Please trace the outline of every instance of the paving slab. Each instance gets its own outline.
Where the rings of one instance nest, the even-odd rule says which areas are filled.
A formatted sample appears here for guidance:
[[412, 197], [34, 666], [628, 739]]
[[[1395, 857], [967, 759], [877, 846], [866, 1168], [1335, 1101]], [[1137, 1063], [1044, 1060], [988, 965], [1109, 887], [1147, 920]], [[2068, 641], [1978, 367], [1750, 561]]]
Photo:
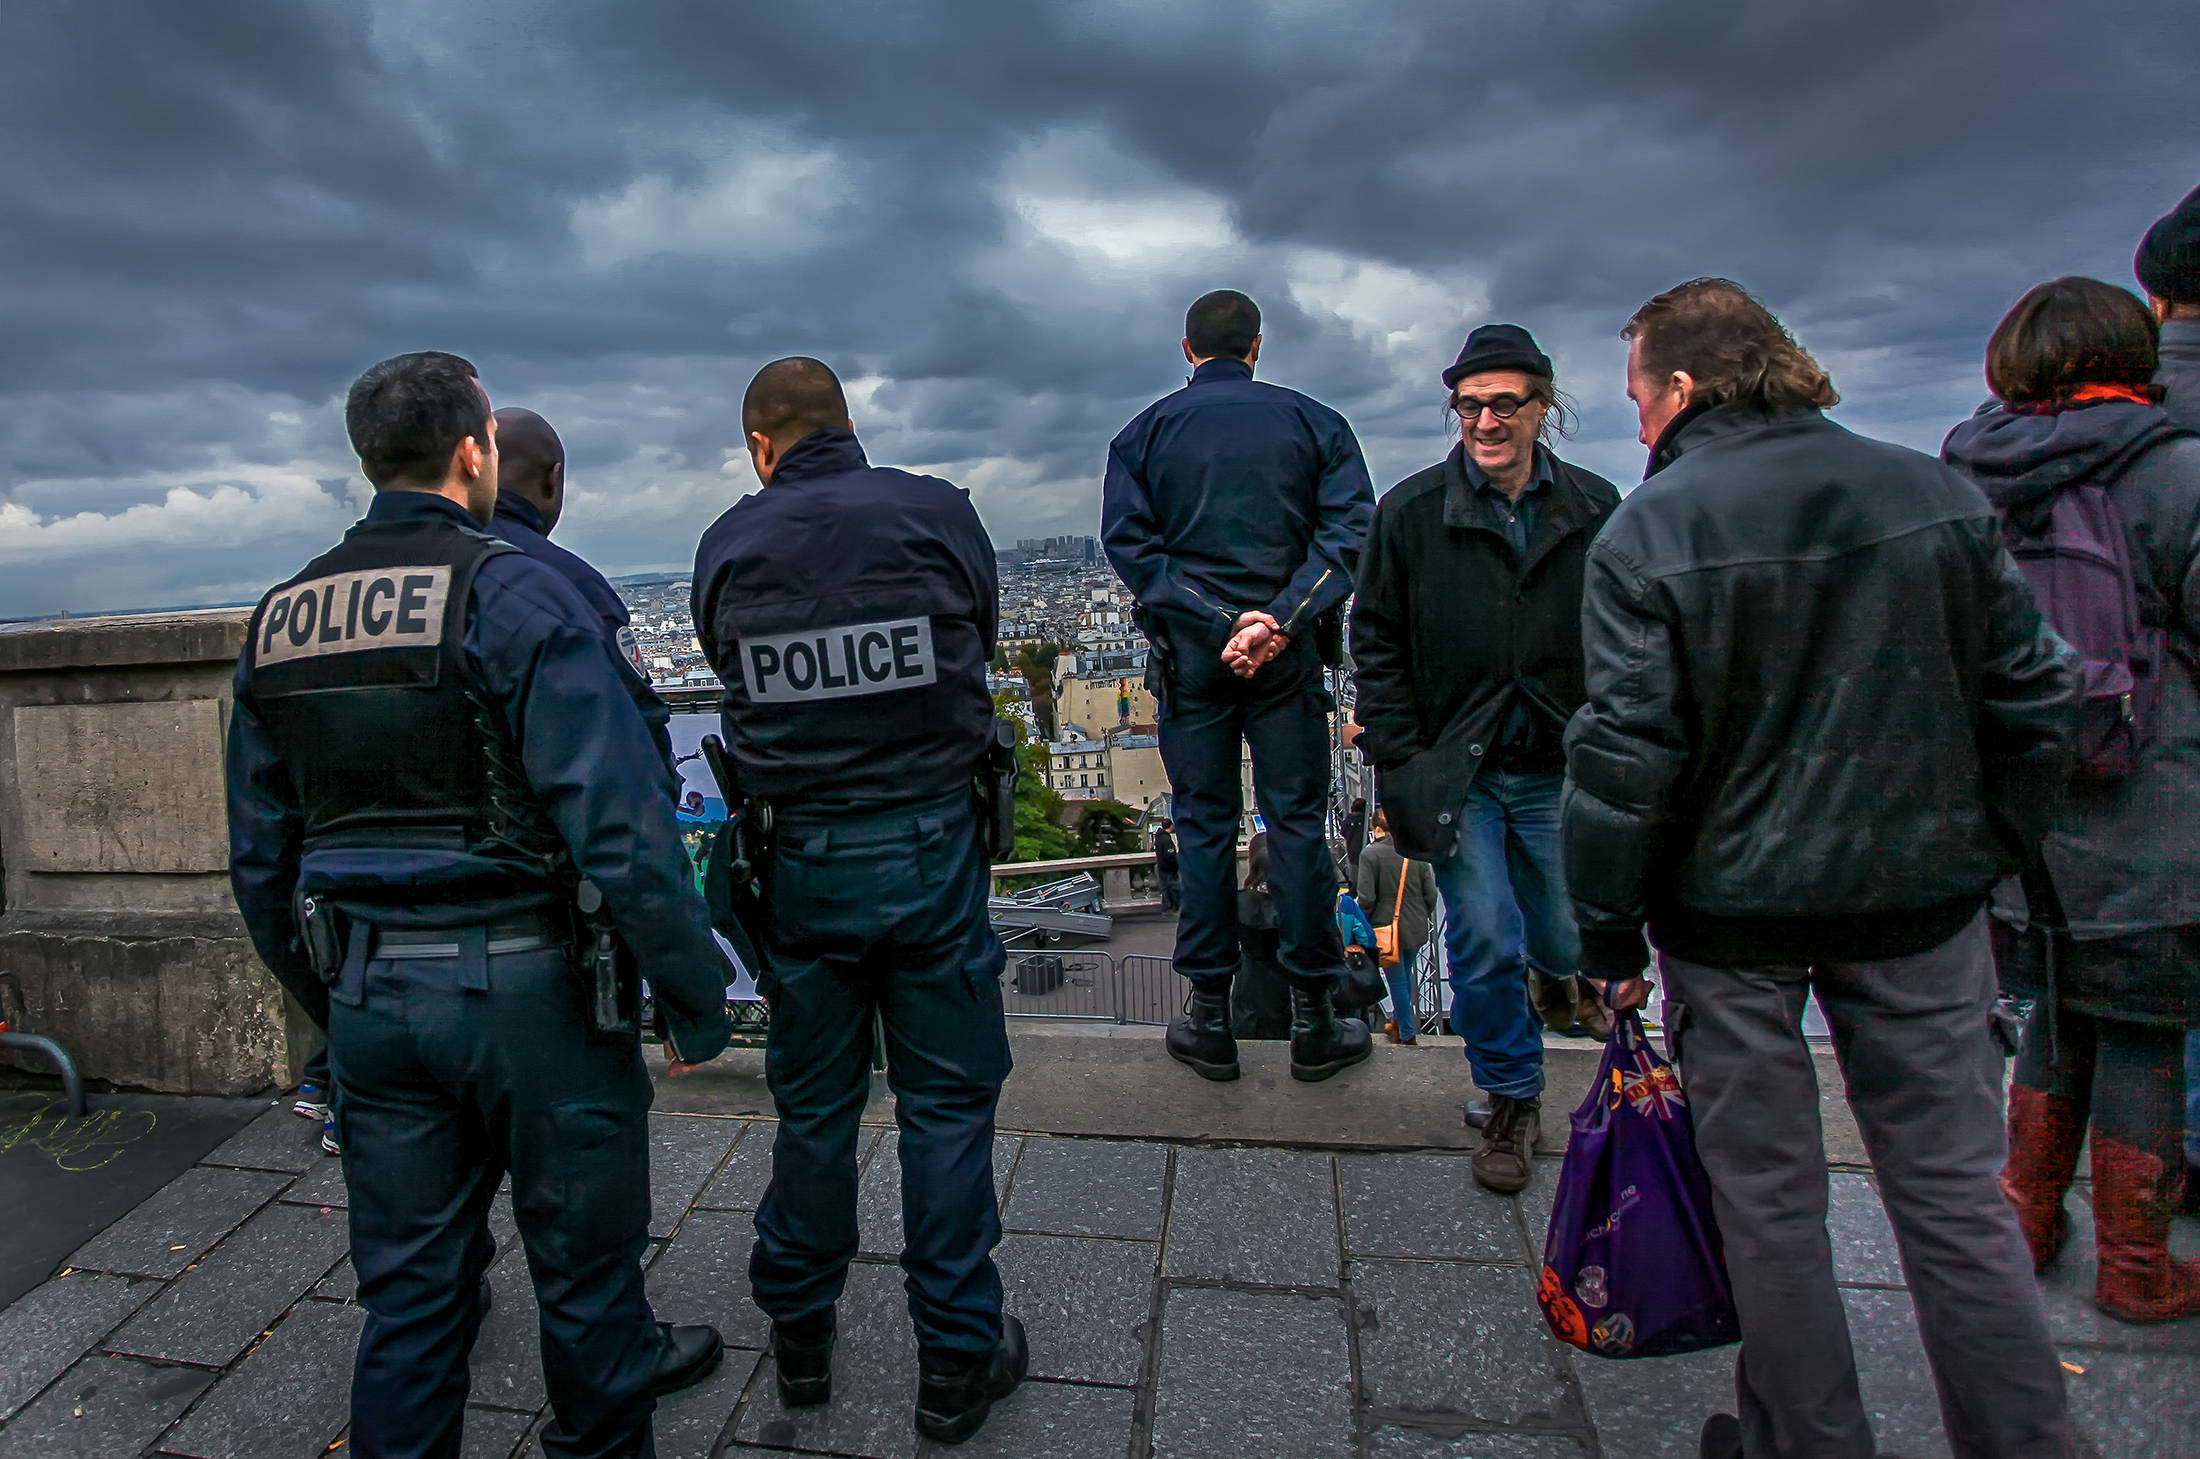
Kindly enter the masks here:
[[1007, 1236], [994, 1254], [1003, 1279], [1005, 1310], [1020, 1317], [1026, 1328], [1031, 1350], [1031, 1373], [1038, 1377], [1127, 1385], [1139, 1381], [1159, 1248], [1150, 1244], [1098, 1239], [1020, 1234]]
[[158, 1283], [119, 1276], [77, 1272], [54, 1278], [24, 1295], [0, 1314], [0, 1421], [6, 1421], [77, 1360], [85, 1351], [162, 1291]]
[[357, 1275], [347, 1255], [332, 1271], [329, 1275], [314, 1287], [310, 1295], [317, 1299], [347, 1302], [357, 1300]]
[[1342, 1278], [1332, 1157], [1322, 1153], [1257, 1149], [1188, 1149], [1178, 1153], [1164, 1262], [1169, 1275], [1267, 1285], [1335, 1287]]
[[1283, 1293], [1253, 1293], [1216, 1289], [1170, 1290], [1164, 1312], [1159, 1385], [1152, 1431], [1154, 1453], [1172, 1459], [1238, 1459], [1250, 1455], [1290, 1455], [1297, 1459], [1346, 1459], [1356, 1453], [1349, 1344], [1342, 1305], [1335, 1299]]
[[186, 1171], [78, 1250], [69, 1258], [69, 1265], [82, 1269], [167, 1278], [175, 1277], [287, 1185], [290, 1179], [280, 1173], [198, 1167]]
[[223, 1366], [258, 1338], [289, 1306], [316, 1284], [346, 1254], [347, 1232], [344, 1213], [278, 1203], [263, 1209], [170, 1286], [109, 1341], [115, 1352], [214, 1366]]
[[1129, 1449], [1137, 1395], [1129, 1390], [1028, 1381], [1007, 1399], [994, 1406], [978, 1435], [958, 1446], [921, 1442], [917, 1451], [921, 1459], [1032, 1459], [1120, 1459]]
[[835, 1352], [833, 1396], [829, 1403], [813, 1408], [788, 1409], [780, 1404], [769, 1357], [756, 1369], [734, 1433], [737, 1444], [883, 1459], [914, 1459], [917, 1441], [913, 1420], [917, 1381], [916, 1348], [896, 1267], [860, 1261], [852, 1266], [838, 1310], [839, 1334]]
[[[2200, 1357], [2200, 1316], [2169, 1323], [2141, 1325], [2122, 1322], [2100, 1311], [2092, 1301], [2097, 1275], [2094, 1222], [2089, 1205], [2074, 1191], [2064, 1203], [2073, 1223], [2070, 1239], [2055, 1261], [2040, 1275], [2041, 1291], [2051, 1333], [2057, 1342], [2131, 1352], [2168, 1352]], [[2191, 1257], [2194, 1222], [2177, 1221], [2172, 1251]]]
[[1585, 1354], [1569, 1354], [1607, 1459], [1697, 1459], [1699, 1428], [1712, 1413], [1736, 1411], [1735, 1366], [1739, 1345], [1662, 1358], [1611, 1360]]
[[1151, 1240], [1160, 1237], [1168, 1148], [1161, 1145], [1128, 1141], [1027, 1139], [1003, 1218], [1006, 1229], [1061, 1235], [1112, 1236]]
[[758, 1352], [729, 1348], [719, 1368], [703, 1382], [659, 1401], [655, 1411], [653, 1425], [657, 1459], [709, 1459], [763, 1356]]
[[660, 1238], [668, 1236], [711, 1178], [745, 1127], [743, 1122], [721, 1118], [651, 1114], [649, 1118], [650, 1150], [649, 1185], [652, 1207], [649, 1235]]
[[754, 1241], [753, 1218], [749, 1213], [699, 1210], [689, 1213], [676, 1236], [649, 1267], [644, 1280], [657, 1320], [676, 1323], [707, 1323], [717, 1327], [729, 1345], [754, 1349], [768, 1346], [770, 1323], [751, 1301], [747, 1266]]
[[296, 1180], [283, 1192], [282, 1199], [288, 1202], [341, 1208], [348, 1205], [348, 1192], [342, 1159], [338, 1158], [324, 1162]]
[[94, 1356], [77, 1363], [38, 1399], [0, 1430], [0, 1459], [104, 1459], [140, 1453], [216, 1378], [209, 1370], [181, 1366], [156, 1365], [131, 1359]]
[[202, 1403], [160, 1443], [164, 1452], [199, 1459], [294, 1459], [324, 1451], [347, 1425], [352, 1361], [366, 1314], [362, 1308], [307, 1302], [296, 1308], [268, 1337], [218, 1383]]
[[[1590, 1452], [1582, 1438], [1550, 1435], [1540, 1436], [1386, 1426], [1374, 1430], [1369, 1447], [1370, 1459], [1586, 1459]], [[1694, 1436], [1689, 1437], [1686, 1453], [1692, 1458], [1697, 1453]], [[1613, 1452], [1608, 1445], [1604, 1451], [1608, 1456]]]
[[[535, 1421], [532, 1415], [469, 1406], [464, 1417], [464, 1433], [459, 1459], [510, 1459], [526, 1438]], [[342, 1459], [341, 1452], [334, 1459]]]
[[472, 1401], [493, 1407], [530, 1412], [541, 1409], [546, 1401], [540, 1354], [539, 1311], [524, 1252], [516, 1244], [500, 1253], [489, 1273], [494, 1295], [490, 1314], [481, 1327], [470, 1364]]
[[201, 1164], [275, 1171], [301, 1174], [335, 1161], [320, 1146], [321, 1129], [318, 1123], [291, 1114], [288, 1098], [273, 1105], [202, 1159]]
[[1881, 1450], [1913, 1459], [1942, 1459], [1950, 1453], [1941, 1425], [1938, 1396], [1917, 1330], [1912, 1300], [1906, 1291], [1849, 1287], [1842, 1292], [1865, 1410]]
[[2097, 1446], [2102, 1459], [2196, 1459], [2200, 1454], [2200, 1366], [2188, 1358], [2158, 1354], [2103, 1353], [2071, 1348], [2064, 1351], [2066, 1390], [2079, 1431]]
[[769, 1182], [771, 1171], [771, 1147], [778, 1126], [775, 1121], [749, 1121], [718, 1174], [697, 1199], [698, 1207], [717, 1209], [755, 1210]]
[[1896, 1239], [1873, 1180], [1861, 1173], [1835, 1172], [1829, 1176], [1829, 1208], [1828, 1223], [1836, 1280], [1845, 1284], [1865, 1284], [1900, 1287], [1905, 1284]]
[[1534, 1298], [1534, 1281], [1526, 1268], [1356, 1259], [1350, 1268], [1358, 1321], [1362, 1395], [1379, 1411], [1452, 1416], [1490, 1425], [1561, 1426], [1586, 1423], [1569, 1380], [1564, 1349], [1549, 1336]]
[[1347, 1245], [1352, 1254], [1398, 1256], [1520, 1264], [1524, 1259], [1515, 1200], [1487, 1191], [1474, 1181], [1467, 1157], [1455, 1154], [1403, 1153], [1399, 1154], [1348, 1154], [1337, 1157]]
[[[75, 1249], [151, 1197], [265, 1109], [266, 1100], [94, 1092], [84, 1116], [71, 1116], [58, 1089], [0, 1089], [0, 1253], [0, 1309], [53, 1276]], [[14, 1071], [0, 1068], [0, 1082], [15, 1076]]]

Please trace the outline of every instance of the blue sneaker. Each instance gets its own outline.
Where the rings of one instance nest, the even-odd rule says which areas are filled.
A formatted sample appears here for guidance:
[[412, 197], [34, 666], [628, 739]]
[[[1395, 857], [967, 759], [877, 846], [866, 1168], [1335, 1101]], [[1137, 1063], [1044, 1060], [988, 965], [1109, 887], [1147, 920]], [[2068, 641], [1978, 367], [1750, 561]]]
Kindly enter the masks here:
[[320, 1121], [325, 1124], [330, 1118], [329, 1091], [319, 1086], [309, 1083], [299, 1085], [291, 1113], [303, 1118]]
[[326, 1153], [333, 1156], [341, 1154], [341, 1148], [337, 1138], [335, 1123], [332, 1117], [324, 1118], [322, 1126], [321, 1147]]

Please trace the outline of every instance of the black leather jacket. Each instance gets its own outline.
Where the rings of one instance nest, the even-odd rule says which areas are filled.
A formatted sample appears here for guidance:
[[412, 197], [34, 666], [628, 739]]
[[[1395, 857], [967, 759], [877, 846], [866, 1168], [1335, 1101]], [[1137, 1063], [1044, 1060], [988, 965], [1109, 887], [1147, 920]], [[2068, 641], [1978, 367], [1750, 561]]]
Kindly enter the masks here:
[[1658, 443], [1650, 478], [1622, 503], [1591, 548], [1583, 603], [1588, 702], [1570, 725], [1563, 838], [1566, 875], [1584, 940], [1584, 973], [1632, 977], [1646, 962], [1642, 925], [1668, 954], [1721, 967], [1871, 960], [1925, 951], [1958, 932], [2041, 832], [2056, 803], [2077, 706], [2070, 652], [2045, 624], [1979, 489], [1927, 455], [1854, 435], [1810, 409], [1781, 413], [1741, 404], [1685, 412]]

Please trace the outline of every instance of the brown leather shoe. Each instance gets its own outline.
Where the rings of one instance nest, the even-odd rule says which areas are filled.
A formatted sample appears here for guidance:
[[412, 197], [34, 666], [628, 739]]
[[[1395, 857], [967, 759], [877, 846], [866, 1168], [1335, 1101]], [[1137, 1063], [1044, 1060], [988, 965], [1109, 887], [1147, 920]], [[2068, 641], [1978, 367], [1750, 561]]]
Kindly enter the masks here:
[[1491, 1117], [1482, 1131], [1483, 1141], [1469, 1159], [1475, 1180], [1486, 1189], [1503, 1194], [1514, 1194], [1526, 1188], [1532, 1177], [1534, 1146], [1540, 1134], [1540, 1099], [1515, 1099], [1493, 1096]]

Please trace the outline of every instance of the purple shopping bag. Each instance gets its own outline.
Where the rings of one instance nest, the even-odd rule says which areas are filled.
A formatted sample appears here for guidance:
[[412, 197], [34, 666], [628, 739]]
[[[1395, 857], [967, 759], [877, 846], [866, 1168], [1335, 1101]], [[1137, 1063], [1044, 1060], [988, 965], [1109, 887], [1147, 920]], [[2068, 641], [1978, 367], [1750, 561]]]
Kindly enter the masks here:
[[1695, 1152], [1688, 1109], [1677, 1071], [1651, 1047], [1634, 1010], [1617, 1015], [1595, 1084], [1571, 1118], [1571, 1139], [1559, 1175], [1537, 1296], [1548, 1323], [1559, 1340], [1599, 1356], [1621, 1358], [1664, 1356], [1732, 1343], [1740, 1338], [1707, 1178]]

